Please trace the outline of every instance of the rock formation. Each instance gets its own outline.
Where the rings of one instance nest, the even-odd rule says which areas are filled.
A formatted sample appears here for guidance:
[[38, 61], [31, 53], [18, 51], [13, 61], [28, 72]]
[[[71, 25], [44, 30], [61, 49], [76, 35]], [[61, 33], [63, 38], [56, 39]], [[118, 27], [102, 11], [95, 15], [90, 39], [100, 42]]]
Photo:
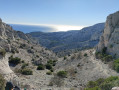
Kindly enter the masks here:
[[101, 51], [100, 52], [104, 49], [102, 48], [107, 48], [106, 52], [108, 53], [106, 54], [111, 54], [113, 56], [119, 57], [119, 11], [113, 14], [110, 14], [107, 18], [105, 25], [105, 28], [103, 34], [100, 39], [100, 41], [97, 47], [97, 51]]

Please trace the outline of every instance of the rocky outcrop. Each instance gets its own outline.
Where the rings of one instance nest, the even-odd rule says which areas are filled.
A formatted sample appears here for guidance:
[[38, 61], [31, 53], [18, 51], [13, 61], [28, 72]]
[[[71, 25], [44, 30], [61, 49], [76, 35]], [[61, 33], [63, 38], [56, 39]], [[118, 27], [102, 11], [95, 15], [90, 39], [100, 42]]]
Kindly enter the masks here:
[[97, 47], [97, 51], [100, 51], [100, 53], [103, 49], [104, 48], [106, 47], [107, 49], [107, 53], [112, 55], [113, 56], [119, 57], [119, 11], [113, 14], [110, 14], [107, 18], [105, 25], [105, 28], [103, 34], [100, 39], [100, 41]]

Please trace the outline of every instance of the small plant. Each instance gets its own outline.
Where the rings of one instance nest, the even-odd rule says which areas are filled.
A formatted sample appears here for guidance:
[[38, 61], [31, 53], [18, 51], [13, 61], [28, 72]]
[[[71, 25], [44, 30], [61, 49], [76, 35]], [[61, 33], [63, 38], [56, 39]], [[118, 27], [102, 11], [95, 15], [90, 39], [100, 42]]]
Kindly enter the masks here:
[[5, 49], [1, 49], [0, 52], [0, 56], [1, 54], [4, 58], [6, 53]]
[[65, 71], [59, 71], [58, 73], [57, 71], [57, 76], [64, 78], [66, 78], [67, 74], [67, 72]]
[[37, 70], [44, 70], [45, 68], [46, 67], [42, 64], [40, 64], [37, 68]]
[[46, 69], [48, 69], [48, 70], [52, 69], [52, 65], [50, 64], [46, 64]]
[[30, 69], [24, 68], [26, 69], [21, 70], [21, 73], [24, 75], [33, 75], [33, 71]]
[[115, 69], [118, 73], [119, 72], [119, 58], [115, 60], [114, 63], [114, 71]]
[[49, 71], [45, 74], [50, 75], [52, 75], [52, 73], [53, 72]]
[[112, 60], [113, 59], [111, 55], [107, 55], [102, 59], [106, 62], [108, 62]]
[[39, 58], [39, 55], [36, 55], [37, 58]]
[[34, 49], [32, 45], [31, 49]]
[[53, 66], [57, 65], [56, 64], [56, 60], [51, 60], [47, 61], [47, 63], [52, 65]]
[[76, 66], [79, 67], [81, 66], [80, 63]]
[[87, 53], [85, 53], [84, 56], [87, 57]]
[[52, 72], [54, 72], [53, 68], [49, 70]]
[[13, 58], [15, 57], [11, 56], [9, 58], [9, 63], [15, 64], [16, 65], [20, 63], [21, 61], [21, 59], [17, 57]]
[[64, 60], [68, 59], [66, 58], [68, 57], [64, 56]]
[[29, 65], [28, 63], [24, 63], [21, 68], [23, 69]]

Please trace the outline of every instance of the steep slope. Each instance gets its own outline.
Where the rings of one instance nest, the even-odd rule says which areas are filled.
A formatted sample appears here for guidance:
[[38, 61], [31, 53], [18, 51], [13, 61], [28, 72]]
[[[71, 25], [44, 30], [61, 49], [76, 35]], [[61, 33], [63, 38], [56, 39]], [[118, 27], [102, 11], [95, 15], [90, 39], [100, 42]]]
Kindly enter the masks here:
[[[65, 57], [58, 58], [54, 53], [42, 47], [29, 35], [22, 32], [16, 31], [12, 29], [13, 28], [8, 25], [7, 25], [0, 20], [1, 21], [0, 26], [0, 52], [0, 74], [2, 74], [7, 81], [10, 81], [15, 85], [21, 88], [21, 89], [26, 88], [29, 90], [45, 90], [49, 89], [54, 90], [69, 90], [73, 89], [80, 90], [85, 87], [86, 83], [91, 80], [95, 80], [99, 78], [105, 78], [114, 75], [114, 76], [119, 74], [112, 70], [106, 64], [102, 63], [100, 59], [96, 59], [95, 56], [95, 50], [93, 49], [82, 51], [75, 53], [70, 54]], [[42, 64], [49, 67], [49, 63], [51, 65], [52, 63], [52, 68], [48, 70], [47, 68], [46, 68], [42, 70], [37, 70], [37, 67]], [[63, 70], [67, 72], [66, 77], [64, 77], [58, 76], [58, 72]], [[21, 72], [26, 69], [28, 70], [30, 69], [33, 73], [30, 75], [25, 75]], [[10, 63], [11, 58], [14, 60], [17, 56], [17, 60], [21, 59], [20, 63], [15, 65], [16, 61], [14, 63]], [[72, 30], [70, 34], [68, 37], [72, 34]], [[74, 43], [73, 40], [72, 43]]]
[[60, 32], [47, 33], [39, 32], [33, 32], [29, 33], [30, 35], [38, 40], [41, 45], [47, 47], [49, 49], [53, 50], [54, 52], [58, 52], [66, 50], [77, 49], [91, 48], [95, 46], [99, 41], [99, 37], [100, 37], [104, 28], [104, 23], [98, 23], [100, 24], [96, 24], [96, 25], [84, 28], [82, 30], [76, 31]]
[[105, 28], [103, 34], [100, 39], [100, 41], [97, 47], [97, 51], [101, 51], [100, 52], [105, 48], [107, 49], [107, 53], [113, 55], [111, 56], [119, 57], [119, 11], [115, 13], [108, 16], [106, 21]]
[[[42, 47], [38, 44], [36, 42], [33, 38], [28, 35], [27, 35], [22, 32], [13, 30], [12, 27], [2, 22], [1, 18], [0, 20], [0, 74], [2, 74], [7, 81], [11, 81], [14, 85], [16, 85], [20, 87], [30, 86], [30, 87], [34, 86], [36, 89], [34, 90], [40, 90], [36, 87], [35, 87], [36, 83], [33, 84], [33, 82], [25, 82], [30, 79], [26, 76], [19, 73], [19, 71], [25, 63], [26, 64], [27, 64], [26, 68], [29, 69], [31, 69], [33, 71], [33, 75], [31, 75], [29, 76], [34, 78], [36, 77], [35, 75], [36, 71], [39, 72], [36, 69], [38, 64], [42, 63], [45, 64], [46, 64], [48, 60], [57, 60], [57, 58], [54, 53]], [[22, 61], [17, 65], [10, 63], [9, 62], [10, 58], [12, 58], [14, 60], [16, 57]], [[38, 78], [40, 79], [40, 75]], [[30, 80], [32, 80], [31, 78]], [[16, 64], [16, 61], [15, 62]], [[45, 72], [46, 74], [46, 71]], [[35, 83], [35, 80], [34, 81]]]

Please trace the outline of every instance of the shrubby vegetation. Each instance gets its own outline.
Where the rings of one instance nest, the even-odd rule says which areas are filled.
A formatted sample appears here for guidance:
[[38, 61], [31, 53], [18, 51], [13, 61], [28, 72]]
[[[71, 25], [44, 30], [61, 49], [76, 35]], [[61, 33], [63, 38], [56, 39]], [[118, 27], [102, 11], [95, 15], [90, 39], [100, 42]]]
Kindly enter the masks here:
[[84, 56], [87, 57], [87, 53], [85, 53]]
[[100, 59], [104, 62], [106, 62], [113, 61], [113, 57], [110, 55], [106, 54], [106, 52], [107, 48], [105, 46], [101, 52], [96, 52], [95, 54], [96, 58]]
[[21, 67], [22, 69], [26, 68], [29, 64], [27, 63], [23, 63]]
[[86, 90], [110, 90], [113, 88], [111, 87], [118, 86], [119, 86], [119, 77], [115, 76], [111, 76], [111, 77], [105, 79], [101, 78], [95, 81], [89, 81], [87, 85], [87, 88], [83, 89]]
[[21, 59], [17, 57], [14, 58], [12, 54], [9, 58], [9, 63], [15, 64], [16, 65], [20, 63], [21, 61]]
[[47, 65], [46, 63], [46, 69], [50, 70], [51, 68], [52, 70], [52, 65], [48, 63]]
[[53, 72], [49, 71], [45, 74], [50, 75], [52, 75], [52, 73]]
[[42, 64], [39, 64], [39, 67], [38, 65], [37, 70], [44, 70], [45, 68], [46, 67]]
[[25, 69], [21, 70], [21, 73], [24, 75], [33, 75], [33, 71], [31, 69], [23, 68]]
[[0, 52], [0, 56], [1, 54], [4, 58], [6, 53], [5, 49], [1, 49]]
[[6, 83], [4, 78], [0, 73], [0, 90], [5, 90], [5, 85]]
[[114, 63], [114, 71], [115, 69], [118, 73], [119, 72], [119, 58], [115, 60]]
[[57, 71], [57, 76], [64, 78], [66, 78], [67, 74], [67, 72], [65, 71], [59, 71], [58, 73]]
[[[53, 66], [57, 65], [56, 64], [56, 60], [51, 60], [47, 61], [47, 64], [46, 65], [40, 64], [38, 65], [37, 70], [44, 70], [45, 68], [49, 70], [50, 70], [51, 73], [54, 71]], [[46, 72], [46, 74], [47, 74], [47, 73]]]

